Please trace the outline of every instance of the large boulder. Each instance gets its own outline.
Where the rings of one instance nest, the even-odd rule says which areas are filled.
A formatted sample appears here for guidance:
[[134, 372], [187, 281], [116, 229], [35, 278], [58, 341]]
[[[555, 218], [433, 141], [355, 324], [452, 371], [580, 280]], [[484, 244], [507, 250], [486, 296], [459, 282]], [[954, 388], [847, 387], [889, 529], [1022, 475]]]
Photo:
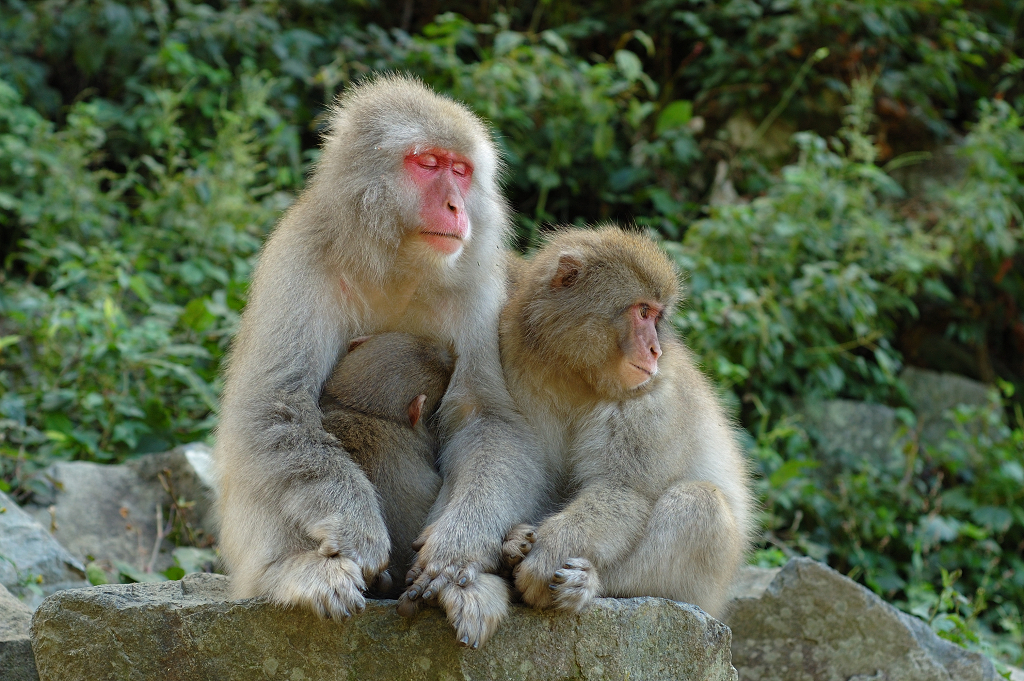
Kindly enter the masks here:
[[44, 526], [40, 525], [30, 514], [21, 508], [7, 495], [0, 493], [0, 584], [20, 595], [24, 592], [27, 584], [50, 587], [60, 584], [71, 584], [78, 586], [84, 585], [84, 565], [55, 540]]
[[31, 609], [8, 592], [6, 588], [0, 585], [0, 678], [4, 681], [38, 681], [29, 635], [29, 631], [32, 613]]
[[126, 679], [137, 681], [288, 679], [360, 679], [379, 681], [394, 679], [695, 679], [721, 681], [737, 678], [730, 662], [730, 629], [693, 606], [656, 598], [600, 599], [583, 615], [542, 613], [517, 605], [494, 637], [477, 651], [458, 646], [452, 629], [438, 609], [427, 608], [410, 621], [395, 615], [395, 601], [369, 601], [365, 612], [345, 621], [321, 621], [309, 612], [280, 608], [259, 600], [230, 601], [225, 576], [197, 574], [180, 581], [155, 584], [107, 585], [58, 593], [44, 601], [32, 620], [33, 647], [42, 681]]
[[809, 402], [801, 410], [809, 433], [814, 436], [826, 468], [823, 473], [833, 474], [854, 461], [868, 459], [885, 466], [899, 465], [902, 459], [897, 438], [899, 425], [895, 410], [884, 405], [846, 400], [822, 400]]
[[998, 403], [997, 389], [994, 387], [957, 374], [936, 372], [908, 366], [899, 376], [907, 388], [908, 396], [918, 417], [921, 443], [925, 445], [936, 446], [944, 440], [948, 431], [954, 427], [954, 423], [947, 415], [948, 410], [961, 405], [973, 407], [987, 407]]
[[[200, 529], [209, 516], [210, 496], [191, 461], [208, 450], [205, 445], [193, 443], [164, 453], [146, 455], [119, 465], [108, 465], [85, 462], [58, 462], [46, 469], [46, 479], [50, 481], [50, 495], [37, 495], [35, 504], [25, 507], [40, 521], [51, 525], [54, 538], [81, 561], [121, 562], [137, 568], [152, 566], [159, 571], [173, 564], [170, 552], [173, 547], [167, 542], [157, 543], [157, 506], [161, 508], [160, 516], [165, 523], [172, 499], [189, 503], [181, 505], [189, 515], [190, 525]], [[152, 554], [155, 546], [157, 550], [156, 558]]]
[[946, 681], [995, 681], [994, 666], [986, 658], [937, 637], [925, 623], [892, 607], [867, 589], [819, 562], [804, 558], [793, 559], [764, 586], [769, 574], [764, 572], [748, 575], [746, 587], [735, 590], [730, 613], [726, 620], [733, 629], [733, 662], [742, 681]]

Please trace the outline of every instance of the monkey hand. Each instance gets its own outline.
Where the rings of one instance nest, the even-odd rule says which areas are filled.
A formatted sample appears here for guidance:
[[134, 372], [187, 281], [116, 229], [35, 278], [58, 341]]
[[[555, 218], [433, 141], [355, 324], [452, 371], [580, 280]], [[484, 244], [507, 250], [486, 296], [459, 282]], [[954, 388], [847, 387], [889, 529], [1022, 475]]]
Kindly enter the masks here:
[[515, 584], [522, 594], [525, 602], [538, 609], [551, 608], [574, 612], [584, 611], [600, 592], [600, 582], [596, 570], [589, 560], [581, 557], [560, 558], [558, 553], [538, 542], [514, 570]]
[[318, 549], [292, 555], [282, 566], [282, 573], [271, 596], [277, 602], [303, 604], [322, 617], [336, 619], [360, 612], [365, 608], [364, 591], [377, 580], [378, 575], [387, 567], [390, 549], [387, 529], [379, 512], [375, 508], [368, 514], [334, 514], [315, 523], [306, 530], [309, 536], [319, 543]]
[[414, 545], [420, 547], [417, 558], [406, 579], [407, 588], [399, 600], [399, 614], [405, 616], [414, 614], [420, 601], [430, 602], [436, 600], [445, 610], [461, 644], [475, 649], [485, 642], [494, 632], [507, 613], [509, 597], [508, 588], [503, 579], [486, 571], [495, 568], [497, 561], [473, 560], [466, 556], [472, 553], [487, 555], [488, 551], [466, 552], [455, 552], [440, 539], [446, 534], [432, 525]]

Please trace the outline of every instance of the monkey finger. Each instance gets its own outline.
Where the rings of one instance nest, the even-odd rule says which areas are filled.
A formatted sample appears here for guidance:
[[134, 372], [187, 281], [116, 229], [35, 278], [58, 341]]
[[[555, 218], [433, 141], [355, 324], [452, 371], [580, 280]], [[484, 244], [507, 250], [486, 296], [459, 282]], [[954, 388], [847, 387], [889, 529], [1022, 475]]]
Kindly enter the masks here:
[[408, 587], [422, 575], [423, 569], [414, 565], [407, 573], [405, 581], [405, 586]]
[[406, 594], [402, 594], [399, 599], [396, 611], [398, 615], [404, 618], [413, 618], [418, 612], [420, 603], [407, 597]]
[[442, 574], [433, 579], [429, 583], [424, 589], [421, 596], [424, 601], [435, 598], [440, 593], [442, 589], [449, 585], [448, 577]]

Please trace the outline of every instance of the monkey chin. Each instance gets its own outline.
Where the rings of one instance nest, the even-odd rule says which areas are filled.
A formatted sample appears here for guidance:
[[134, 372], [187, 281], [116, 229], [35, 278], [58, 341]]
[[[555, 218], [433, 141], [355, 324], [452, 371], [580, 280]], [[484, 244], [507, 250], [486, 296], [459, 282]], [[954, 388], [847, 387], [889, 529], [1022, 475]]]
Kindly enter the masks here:
[[619, 376], [622, 387], [626, 392], [633, 393], [644, 390], [652, 385], [655, 376], [659, 373], [657, 367], [652, 371], [646, 370], [626, 360], [621, 365], [619, 369]]
[[464, 251], [469, 235], [468, 231], [464, 237], [427, 232], [421, 232], [417, 235], [424, 247], [423, 251], [431, 258], [450, 265], [454, 263]]

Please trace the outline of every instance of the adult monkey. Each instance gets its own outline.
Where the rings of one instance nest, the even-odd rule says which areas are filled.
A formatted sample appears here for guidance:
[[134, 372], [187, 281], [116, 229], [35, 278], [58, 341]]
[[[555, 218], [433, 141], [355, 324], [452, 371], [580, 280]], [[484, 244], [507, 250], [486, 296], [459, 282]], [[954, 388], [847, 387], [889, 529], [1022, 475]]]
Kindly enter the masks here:
[[542, 474], [526, 426], [512, 407], [503, 379], [497, 344], [497, 320], [504, 298], [505, 244], [510, 228], [507, 206], [496, 184], [501, 162], [484, 124], [463, 106], [406, 77], [384, 75], [350, 90], [334, 108], [320, 161], [303, 194], [284, 217], [264, 247], [228, 365], [215, 455], [220, 477], [220, 546], [239, 597], [263, 595], [280, 604], [307, 606], [326, 618], [347, 616], [364, 608], [363, 590], [386, 568], [390, 556], [388, 534], [373, 486], [334, 438], [324, 431], [317, 403], [325, 380], [353, 336], [400, 330], [451, 344], [459, 359], [438, 417], [444, 438], [441, 462], [443, 483], [418, 555], [413, 597], [440, 598], [462, 644], [476, 646], [490, 635], [507, 608], [506, 586], [497, 576], [481, 574], [497, 567], [504, 535], [523, 515]]

